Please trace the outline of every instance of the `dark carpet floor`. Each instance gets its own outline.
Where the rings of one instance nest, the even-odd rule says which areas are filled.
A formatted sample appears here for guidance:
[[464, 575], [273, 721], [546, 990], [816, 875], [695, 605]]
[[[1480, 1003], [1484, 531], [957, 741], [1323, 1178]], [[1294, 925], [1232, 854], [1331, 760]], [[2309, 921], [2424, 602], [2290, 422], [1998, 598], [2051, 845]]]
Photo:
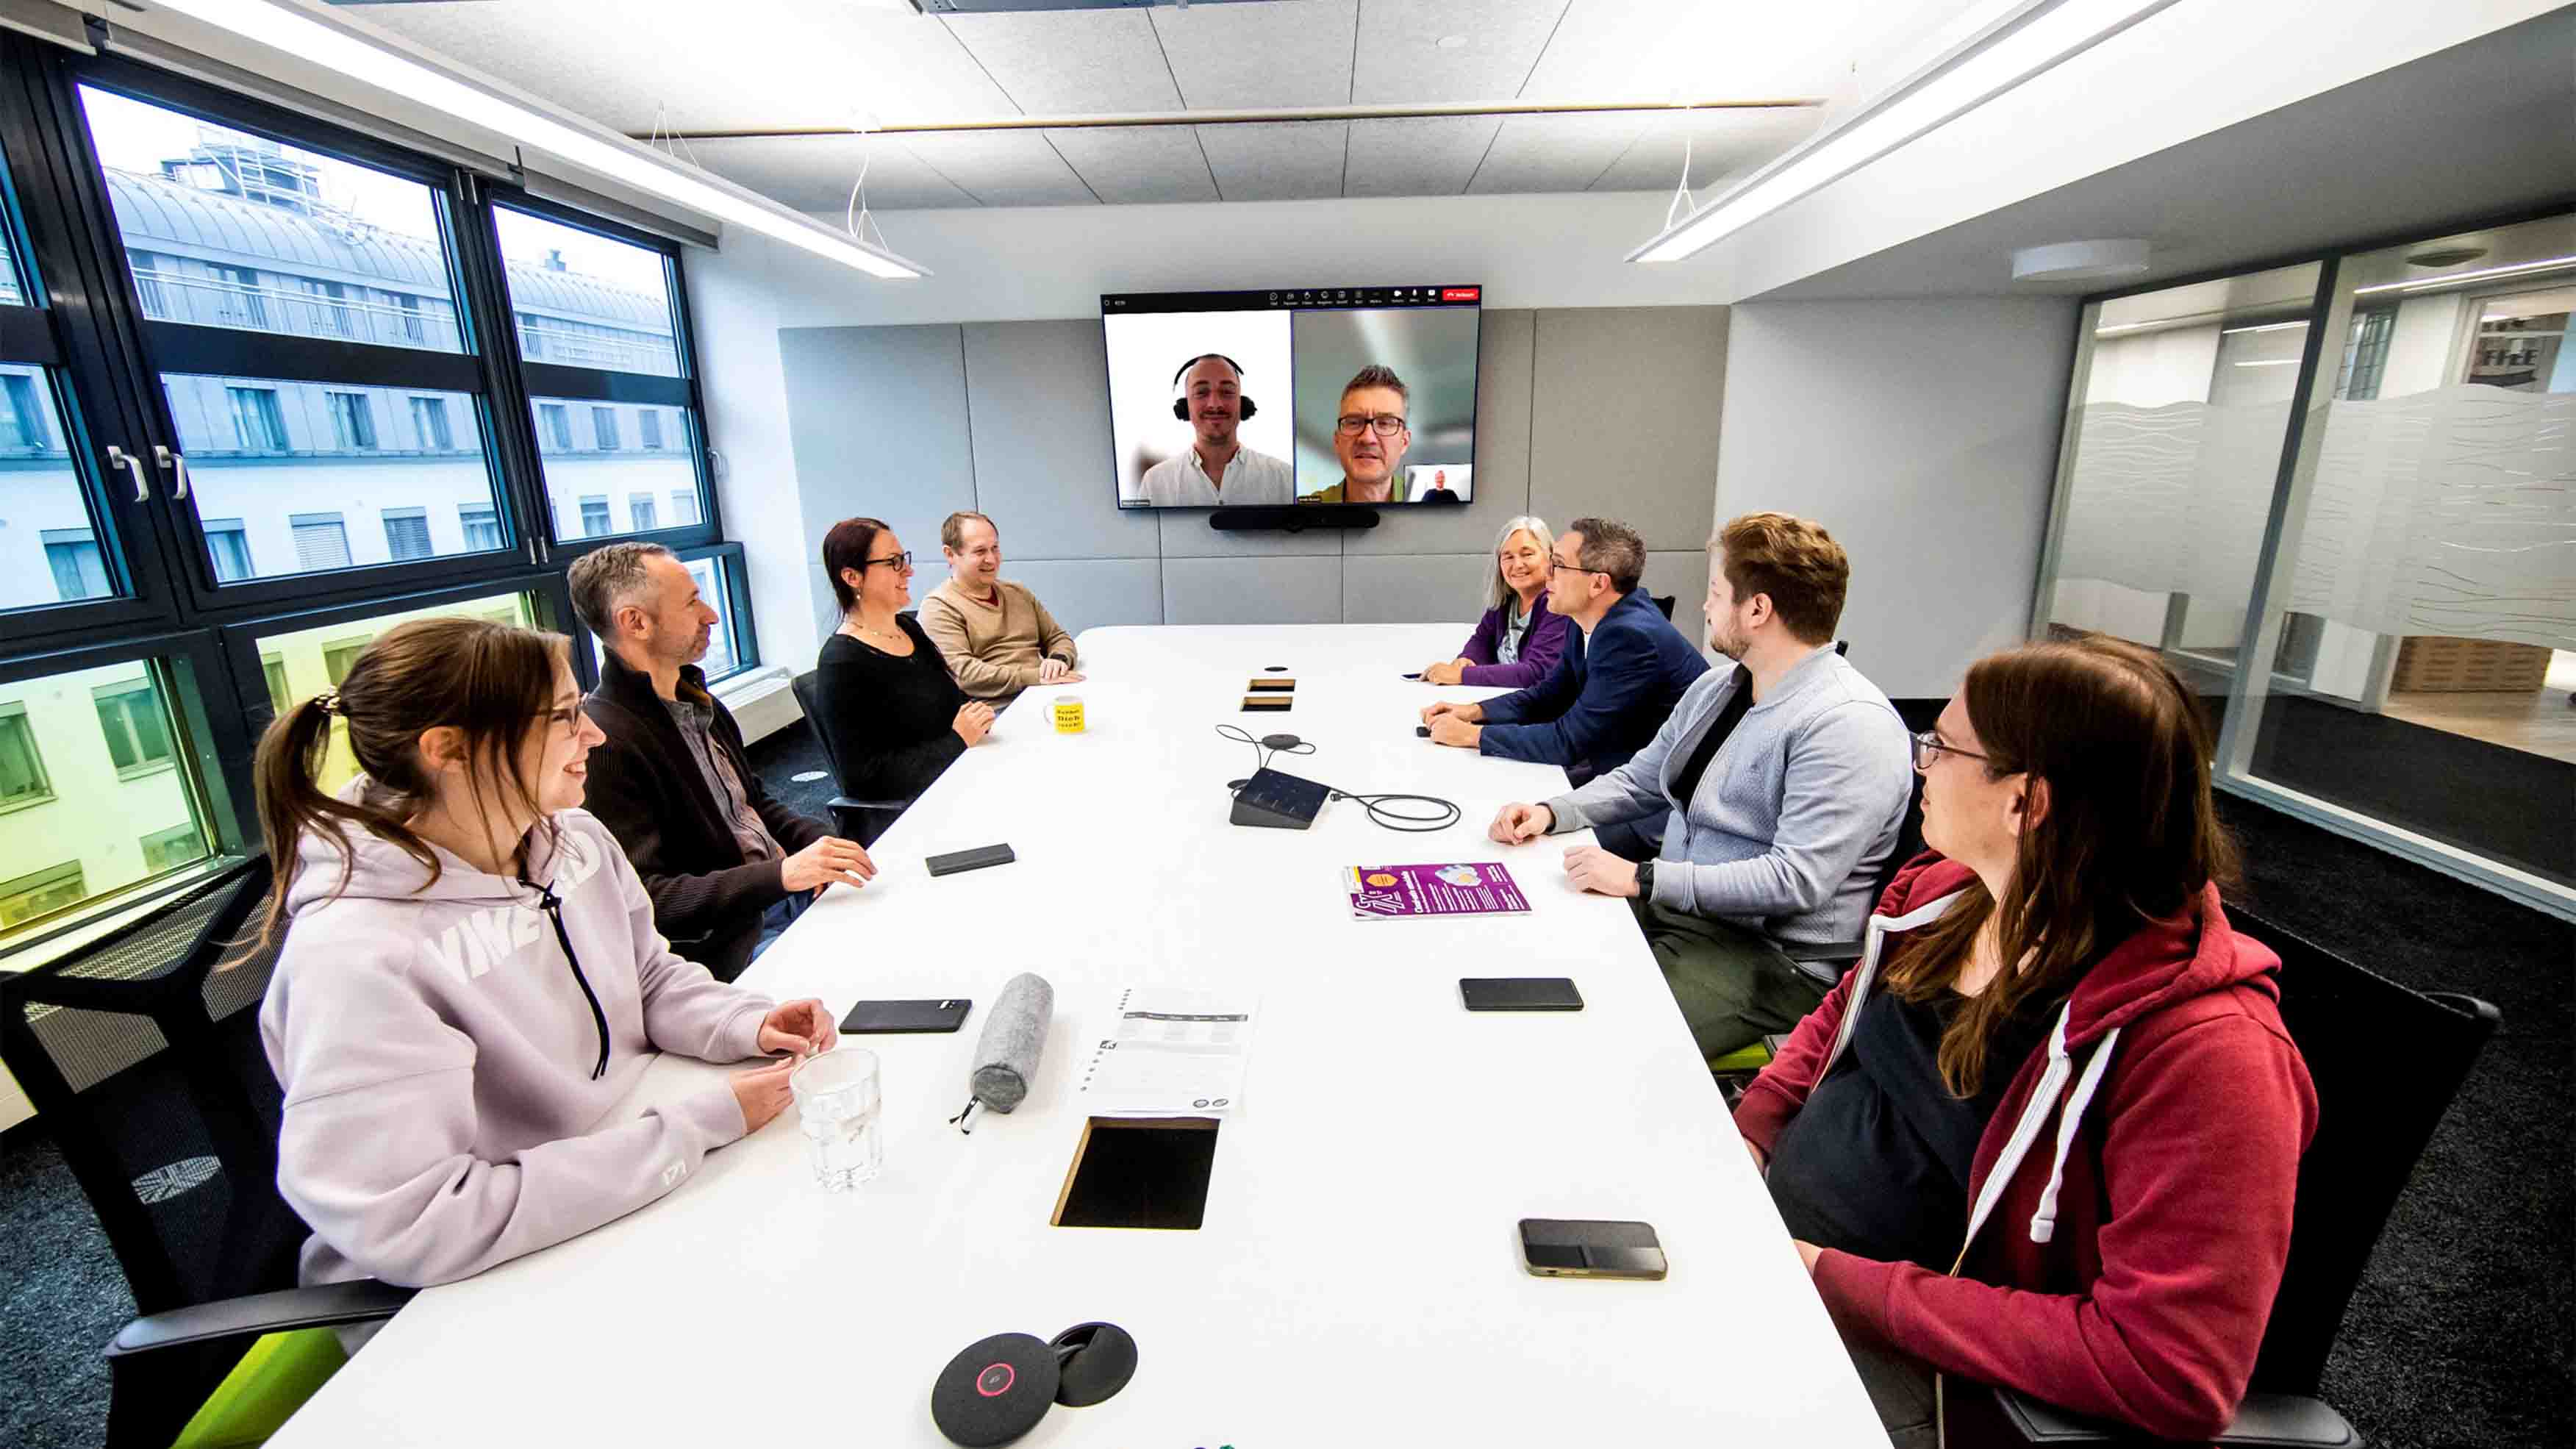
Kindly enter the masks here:
[[[2470, 992], [2500, 1005], [2505, 1022], [2438, 1133], [2378, 1247], [2327, 1371], [2326, 1393], [2372, 1444], [2395, 1449], [2576, 1444], [2576, 1108], [2576, 927], [2260, 807], [2224, 798], [2221, 806], [2247, 849], [2249, 903], [2279, 925], [2413, 987]], [[84, 1200], [49, 1142], [33, 1127], [14, 1130], [0, 1149], [0, 1397], [0, 1445], [72, 1449], [100, 1442], [107, 1379], [97, 1353], [133, 1310], [120, 1274]], [[776, 792], [817, 815], [832, 792], [828, 779], [796, 783], [792, 775], [823, 768], [819, 750], [801, 725], [756, 746], [753, 760]], [[2391, 1070], [2404, 1071], [2403, 1048], [2392, 1047]]]

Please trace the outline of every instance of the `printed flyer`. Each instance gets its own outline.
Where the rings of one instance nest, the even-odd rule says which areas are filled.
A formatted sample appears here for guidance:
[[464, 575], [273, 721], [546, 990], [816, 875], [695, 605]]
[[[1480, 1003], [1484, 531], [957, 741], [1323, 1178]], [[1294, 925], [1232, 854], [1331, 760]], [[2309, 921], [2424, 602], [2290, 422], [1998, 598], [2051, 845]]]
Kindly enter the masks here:
[[1349, 867], [1346, 871], [1346, 888], [1354, 918], [1385, 919], [1443, 916], [1526, 913], [1531, 908], [1504, 865], [1494, 862], [1473, 862]]

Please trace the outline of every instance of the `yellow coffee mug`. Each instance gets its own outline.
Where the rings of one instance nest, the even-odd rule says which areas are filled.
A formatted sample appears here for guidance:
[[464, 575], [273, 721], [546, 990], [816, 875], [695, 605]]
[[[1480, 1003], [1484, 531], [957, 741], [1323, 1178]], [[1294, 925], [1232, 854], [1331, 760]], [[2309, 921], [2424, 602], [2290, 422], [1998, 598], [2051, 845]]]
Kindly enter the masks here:
[[1053, 718], [1056, 731], [1063, 734], [1081, 734], [1085, 728], [1084, 700], [1079, 695], [1066, 694], [1057, 696], [1053, 703]]

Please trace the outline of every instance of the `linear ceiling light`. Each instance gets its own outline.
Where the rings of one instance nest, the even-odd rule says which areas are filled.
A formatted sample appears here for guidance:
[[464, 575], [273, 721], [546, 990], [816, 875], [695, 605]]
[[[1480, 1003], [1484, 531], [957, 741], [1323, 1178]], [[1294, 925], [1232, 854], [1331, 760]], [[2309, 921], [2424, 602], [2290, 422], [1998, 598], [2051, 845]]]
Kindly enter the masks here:
[[2533, 262], [2500, 266], [2473, 271], [2420, 279], [2380, 284], [2356, 289], [2356, 295], [2370, 295], [2395, 290], [2414, 291], [2435, 289], [2478, 279], [2505, 277], [2550, 270], [2576, 265], [2576, 254]]
[[303, 0], [152, 0], [158, 7], [202, 21], [291, 56], [309, 61], [653, 195], [882, 278], [918, 278], [927, 270], [887, 250], [864, 244], [751, 192], [494, 81], [460, 73]]
[[2170, 5], [2175, 0], [2028, 0], [1843, 122], [1809, 140], [1628, 255], [1630, 262], [1676, 262], [1917, 138]]

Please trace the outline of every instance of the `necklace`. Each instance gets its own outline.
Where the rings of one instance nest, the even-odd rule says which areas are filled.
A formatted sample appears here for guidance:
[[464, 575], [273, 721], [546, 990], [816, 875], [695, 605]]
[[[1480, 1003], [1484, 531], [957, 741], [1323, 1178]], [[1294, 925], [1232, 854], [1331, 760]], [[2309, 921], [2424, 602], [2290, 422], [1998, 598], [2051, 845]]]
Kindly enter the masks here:
[[847, 622], [861, 634], [869, 635], [891, 641], [896, 641], [901, 638], [900, 631], [879, 630], [870, 626], [854, 614]]

